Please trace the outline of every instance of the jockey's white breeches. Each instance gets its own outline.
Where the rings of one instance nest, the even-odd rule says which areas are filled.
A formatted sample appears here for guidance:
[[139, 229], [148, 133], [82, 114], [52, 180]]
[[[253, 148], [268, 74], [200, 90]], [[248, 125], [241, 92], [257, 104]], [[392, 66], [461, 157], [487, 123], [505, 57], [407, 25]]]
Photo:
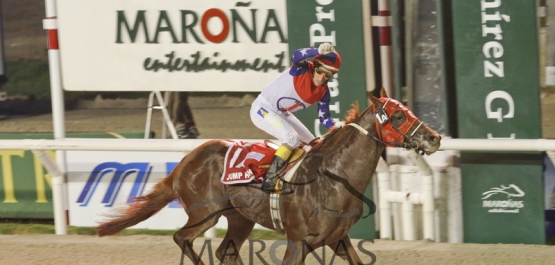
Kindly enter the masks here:
[[296, 147], [302, 142], [308, 143], [316, 137], [290, 112], [278, 110], [275, 106], [271, 106], [260, 94], [255, 101], [251, 104], [250, 117], [255, 126], [256, 126], [267, 133], [275, 137], [283, 143], [287, 144], [292, 147]]

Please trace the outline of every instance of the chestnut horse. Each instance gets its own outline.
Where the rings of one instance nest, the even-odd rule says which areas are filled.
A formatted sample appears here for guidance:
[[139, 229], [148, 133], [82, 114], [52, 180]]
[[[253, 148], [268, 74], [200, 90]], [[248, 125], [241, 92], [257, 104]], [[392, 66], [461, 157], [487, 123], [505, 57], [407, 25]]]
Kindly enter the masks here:
[[[294, 192], [280, 197], [280, 214], [288, 242], [284, 257], [283, 264], [301, 264], [310, 252], [320, 247], [327, 245], [341, 257], [357, 264], [362, 263], [351, 243], [348, 233], [351, 227], [361, 218], [363, 211], [363, 195], [369, 184], [386, 145], [406, 148], [430, 155], [439, 149], [441, 136], [419, 121], [410, 110], [395, 100], [389, 99], [382, 88], [382, 98], [370, 97], [372, 105], [359, 114], [357, 105], [350, 111], [346, 126], [328, 133], [321, 143], [310, 151], [289, 183], [285, 183]], [[149, 218], [174, 199], [179, 199], [189, 218], [185, 226], [172, 236], [184, 255], [188, 256], [195, 264], [203, 264], [191, 246], [194, 239], [216, 224], [221, 215], [228, 219], [228, 230], [215, 256], [227, 265], [240, 263], [238, 252], [256, 223], [270, 229], [275, 229], [270, 212], [269, 195], [259, 189], [260, 185], [255, 184], [234, 186], [225, 185], [220, 182], [226, 152], [233, 141], [225, 140], [210, 140], [187, 154], [170, 174], [155, 185], [151, 192], [138, 198], [133, 203], [97, 227], [98, 236], [112, 235]], [[231, 242], [235, 247], [228, 247]]]

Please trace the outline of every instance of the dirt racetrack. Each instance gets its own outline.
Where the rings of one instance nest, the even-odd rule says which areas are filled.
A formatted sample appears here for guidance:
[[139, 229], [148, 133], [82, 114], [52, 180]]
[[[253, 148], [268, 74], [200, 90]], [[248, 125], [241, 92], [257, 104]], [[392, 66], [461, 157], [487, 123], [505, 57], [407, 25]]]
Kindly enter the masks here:
[[[174, 244], [171, 236], [121, 236], [101, 238], [93, 236], [82, 236], [70, 235], [66, 236], [48, 235], [0, 235], [0, 264], [34, 265], [45, 264], [67, 265], [90, 264], [131, 264], [135, 265], [144, 264], [179, 264], [180, 254], [178, 247]], [[363, 241], [362, 250], [358, 250], [359, 255], [365, 264], [371, 264], [375, 260], [375, 264], [401, 264], [422, 265], [469, 264], [473, 265], [486, 264], [528, 264], [532, 265], [555, 264], [555, 251], [554, 246], [485, 244], [461, 244], [435, 243], [424, 241], [398, 241], [376, 240], [374, 244]], [[258, 242], [252, 241], [252, 252], [247, 241], [239, 253], [244, 264], [275, 264], [276, 259], [281, 259], [285, 248], [281, 242], [271, 241]], [[332, 249], [326, 248], [323, 256], [322, 248], [316, 251], [319, 261], [310, 253], [305, 264], [349, 264], [338, 257], [333, 257]], [[207, 247], [201, 257], [206, 264], [218, 264], [214, 255], [211, 263]], [[205, 242], [202, 237], [195, 241], [194, 247], [198, 254]], [[221, 239], [212, 239], [211, 245], [213, 252], [218, 246]], [[353, 240], [353, 244], [357, 246], [360, 240]], [[188, 260], [184, 264], [194, 264]], [[276, 247], [277, 251], [269, 251]]]

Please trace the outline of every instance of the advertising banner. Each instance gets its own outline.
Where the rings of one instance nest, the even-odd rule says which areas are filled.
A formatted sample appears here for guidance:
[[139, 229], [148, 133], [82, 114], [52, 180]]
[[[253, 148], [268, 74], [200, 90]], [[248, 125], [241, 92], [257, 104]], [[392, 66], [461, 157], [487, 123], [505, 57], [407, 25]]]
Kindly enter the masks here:
[[[106, 214], [115, 213], [115, 210], [124, 207], [136, 197], [146, 194], [159, 180], [167, 176], [182, 158], [185, 153], [173, 152], [160, 152], [155, 154], [143, 152], [110, 152], [68, 151], [68, 196], [70, 225], [90, 227], [97, 226], [99, 221], [107, 220]], [[187, 217], [183, 208], [177, 200], [165, 206], [159, 213], [133, 227], [135, 228], [162, 229], [178, 229], [185, 225]]]
[[[538, 38], [537, 25], [536, 2], [527, 0], [463, 1], [452, 0], [454, 36], [458, 133], [459, 138], [490, 139], [534, 139], [541, 138], [541, 125], [539, 85]], [[545, 243], [542, 159], [540, 153], [494, 153], [462, 152], [461, 157], [464, 233], [464, 242], [489, 243], [530, 243], [541, 244]]]
[[[31, 151], [21, 150], [0, 150], [0, 218], [20, 218], [43, 219], [53, 219], [52, 191], [52, 177], [42, 165], [39, 159], [35, 157]], [[142, 138], [144, 132], [117, 132], [101, 133], [68, 133], [67, 138], [112, 138], [116, 137], [127, 138]], [[53, 139], [53, 133], [0, 133], [0, 139]], [[47, 151], [48, 155], [55, 159], [55, 152]]]
[[[98, 222], [108, 220], [107, 214], [113, 213], [118, 209], [123, 209], [137, 197], [148, 193], [157, 182], [167, 176], [176, 166], [186, 153], [178, 152], [156, 152], [156, 156], [149, 152], [98, 151], [68, 151], [68, 189], [69, 215], [70, 225], [88, 227], [97, 226]], [[180, 202], [176, 199], [150, 218], [132, 227], [137, 228], [164, 230], [178, 230], [186, 224], [188, 218]], [[227, 218], [221, 217], [216, 227], [218, 228], [227, 229]], [[259, 229], [264, 228], [256, 224], [255, 228]]]
[[512, 243], [545, 244], [544, 193], [544, 187], [541, 154], [517, 154], [487, 153], [463, 154], [461, 161], [463, 209], [464, 242], [473, 243]]
[[259, 91], [289, 66], [288, 38], [285, 0], [222, 1], [212, 0], [197, 1], [191, 0], [168, 0], [162, 1], [140, 0], [57, 0], [60, 53], [64, 89], [75, 91], [172, 91]]
[[[19, 150], [0, 150], [0, 193], [1, 197], [0, 206], [0, 218], [20, 218], [49, 219], [53, 218], [52, 189], [52, 177], [43, 167], [39, 159], [35, 157], [31, 151]], [[55, 157], [55, 152], [49, 151], [46, 153], [53, 158]]]
[[[289, 48], [290, 52], [307, 47], [318, 47], [321, 43], [328, 42], [335, 46], [342, 59], [342, 64], [339, 73], [329, 80], [328, 84], [331, 96], [330, 111], [333, 118], [343, 120], [354, 102], [358, 102], [362, 110], [368, 106], [366, 79], [362, 16], [362, 2], [357, 0], [325, 1], [301, 1], [287, 0], [287, 16], [289, 31]], [[294, 113], [317, 137], [327, 133], [325, 127], [321, 126], [318, 117], [316, 103], [305, 110]]]

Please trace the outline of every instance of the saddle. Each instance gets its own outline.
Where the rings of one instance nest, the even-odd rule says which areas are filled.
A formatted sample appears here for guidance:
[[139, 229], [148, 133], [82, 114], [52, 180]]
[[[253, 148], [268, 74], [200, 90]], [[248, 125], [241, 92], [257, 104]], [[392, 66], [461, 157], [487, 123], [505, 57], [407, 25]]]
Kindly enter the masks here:
[[[241, 141], [237, 141], [227, 149], [224, 161], [224, 171], [221, 178], [221, 182], [228, 185], [249, 183], [253, 182], [256, 183], [262, 181], [270, 166], [273, 157], [276, 151], [279, 146], [266, 139], [263, 143], [253, 143]], [[293, 149], [293, 153], [288, 163], [280, 173], [279, 176], [282, 177], [295, 167], [307, 155], [304, 146]]]

